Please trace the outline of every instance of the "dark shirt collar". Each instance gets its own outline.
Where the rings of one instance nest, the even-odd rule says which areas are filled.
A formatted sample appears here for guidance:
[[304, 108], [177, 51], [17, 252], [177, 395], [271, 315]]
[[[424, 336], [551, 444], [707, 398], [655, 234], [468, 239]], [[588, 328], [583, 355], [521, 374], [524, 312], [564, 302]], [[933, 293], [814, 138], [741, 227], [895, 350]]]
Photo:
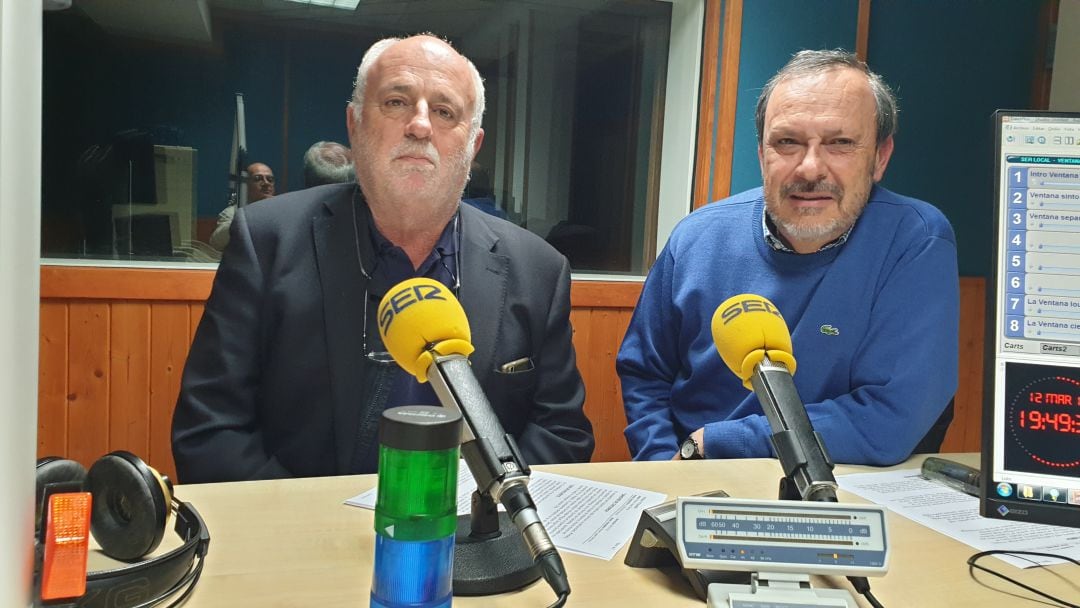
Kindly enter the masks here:
[[460, 237], [460, 209], [447, 223], [431, 251], [418, 268], [414, 269], [411, 261], [402, 248], [396, 245], [378, 231], [370, 210], [365, 204], [365, 209], [368, 214], [369, 237], [375, 254], [375, 262], [372, 274], [372, 292], [384, 293], [390, 287], [406, 279], [417, 277], [425, 277], [434, 279], [453, 289], [457, 287], [458, 271], [458, 248]]

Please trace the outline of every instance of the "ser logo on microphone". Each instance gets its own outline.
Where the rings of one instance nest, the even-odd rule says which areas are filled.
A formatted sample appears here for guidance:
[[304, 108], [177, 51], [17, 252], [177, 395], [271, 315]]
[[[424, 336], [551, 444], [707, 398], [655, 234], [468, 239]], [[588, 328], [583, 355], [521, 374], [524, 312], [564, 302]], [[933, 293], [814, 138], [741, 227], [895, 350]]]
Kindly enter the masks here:
[[721, 316], [724, 325], [726, 325], [736, 318], [745, 313], [756, 312], [764, 312], [773, 314], [782, 319], [782, 316], [773, 304], [767, 300], [749, 298], [735, 302], [722, 311]]
[[447, 299], [444, 289], [441, 285], [427, 284], [415, 284], [404, 287], [386, 299], [379, 313], [379, 324], [381, 332], [386, 335], [394, 318], [409, 307], [419, 302], [427, 300], [437, 300], [446, 301]]

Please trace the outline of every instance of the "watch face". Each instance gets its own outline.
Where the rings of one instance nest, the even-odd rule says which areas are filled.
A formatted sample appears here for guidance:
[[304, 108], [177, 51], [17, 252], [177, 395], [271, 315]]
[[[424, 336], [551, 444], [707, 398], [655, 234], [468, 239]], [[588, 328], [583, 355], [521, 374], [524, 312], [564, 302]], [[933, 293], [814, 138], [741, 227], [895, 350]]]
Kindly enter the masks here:
[[695, 457], [697, 452], [697, 447], [695, 443], [692, 439], [688, 439], [681, 444], [680, 455], [682, 459], [690, 459]]

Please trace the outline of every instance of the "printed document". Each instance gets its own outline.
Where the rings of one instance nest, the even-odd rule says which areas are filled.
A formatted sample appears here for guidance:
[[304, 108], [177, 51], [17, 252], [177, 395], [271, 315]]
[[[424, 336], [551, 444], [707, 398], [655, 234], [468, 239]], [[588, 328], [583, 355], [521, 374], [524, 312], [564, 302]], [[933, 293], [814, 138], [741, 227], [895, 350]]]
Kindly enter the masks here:
[[[538, 514], [554, 544], [560, 549], [606, 560], [610, 560], [629, 539], [634, 531], [642, 510], [659, 504], [666, 499], [666, 494], [533, 470], [528, 486]], [[471, 496], [477, 487], [468, 467], [462, 465], [459, 469], [457, 503], [458, 515], [468, 515], [471, 510]], [[349, 505], [373, 509], [377, 498], [377, 487], [344, 501]]]
[[[887, 508], [894, 512], [981, 551], [996, 550], [1031, 551], [1057, 554], [1080, 560], [1080, 530], [1063, 527], [983, 518], [978, 513], [979, 499], [940, 483], [923, 478], [919, 469], [904, 469], [875, 473], [851, 474], [836, 476], [840, 488]], [[1020, 568], [1062, 563], [1062, 560], [1029, 556], [1023, 558], [998, 554], [1000, 559]]]

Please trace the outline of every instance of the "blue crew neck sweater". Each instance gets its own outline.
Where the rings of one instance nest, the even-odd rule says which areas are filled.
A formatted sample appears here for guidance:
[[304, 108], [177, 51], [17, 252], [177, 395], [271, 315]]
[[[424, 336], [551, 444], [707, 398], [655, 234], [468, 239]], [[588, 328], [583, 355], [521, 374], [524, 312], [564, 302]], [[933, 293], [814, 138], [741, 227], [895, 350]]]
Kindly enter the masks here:
[[955, 238], [947, 219], [930, 204], [875, 187], [846, 244], [807, 255], [778, 252], [766, 245], [762, 229], [763, 200], [761, 187], [700, 208], [679, 223], [649, 274], [616, 361], [628, 422], [625, 434], [634, 460], [671, 459], [681, 441], [698, 428], [704, 428], [704, 451], [707, 458], [770, 457], [772, 431], [756, 398], [722, 362], [710, 332], [711, 318], [719, 304], [732, 295], [747, 293], [762, 295], [776, 304], [791, 331], [797, 369], [793, 377], [815, 430], [820, 433], [834, 462], [889, 465], [905, 460], [953, 397], [957, 386], [959, 293]]

